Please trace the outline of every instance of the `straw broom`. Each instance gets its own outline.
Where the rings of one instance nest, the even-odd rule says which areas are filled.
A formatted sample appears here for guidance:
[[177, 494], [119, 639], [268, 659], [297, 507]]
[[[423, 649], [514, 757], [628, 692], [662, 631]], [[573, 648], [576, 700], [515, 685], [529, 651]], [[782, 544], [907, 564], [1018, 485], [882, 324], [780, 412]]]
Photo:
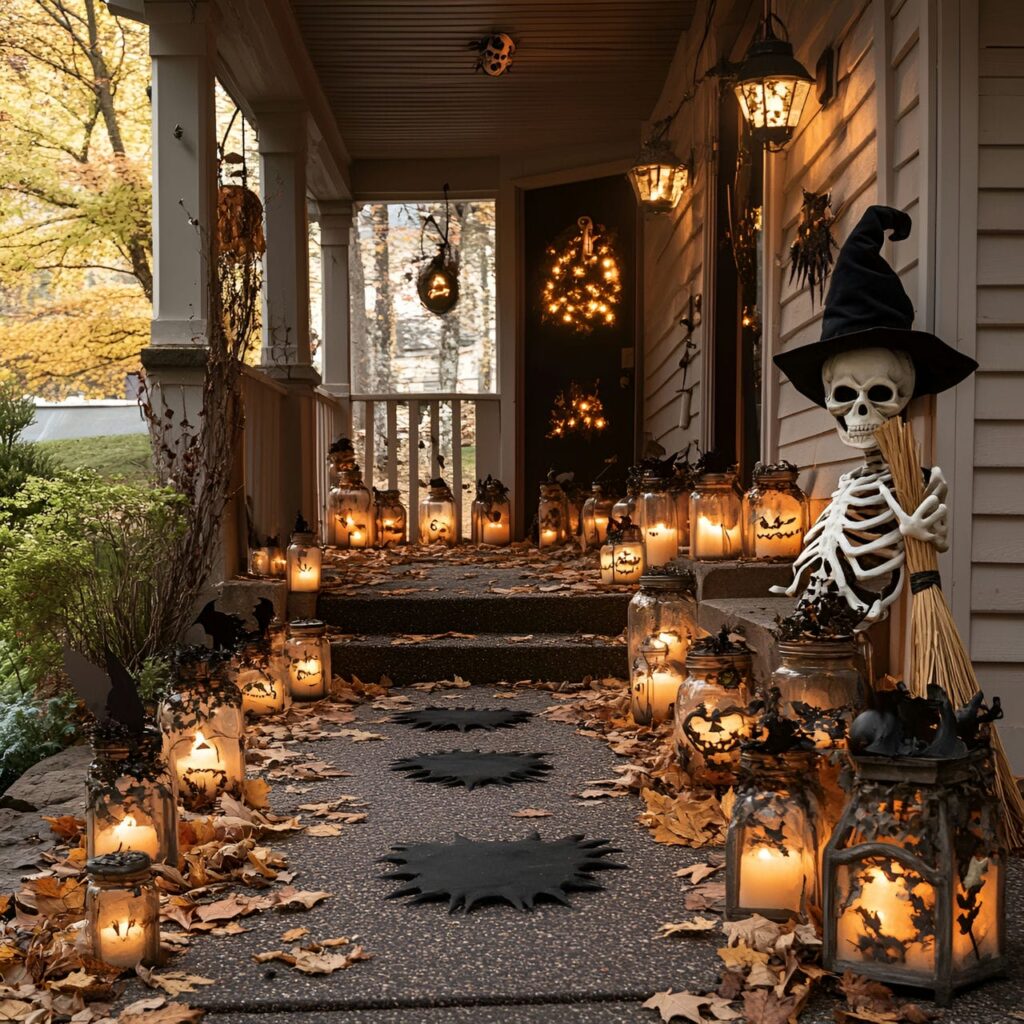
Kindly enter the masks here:
[[[939, 583], [937, 551], [932, 544], [910, 537], [905, 537], [905, 563], [911, 586], [910, 646], [909, 687], [916, 695], [925, 696], [929, 683], [940, 685], [956, 708], [966, 705], [979, 689], [972, 663], [961, 639]], [[875, 438], [891, 473], [896, 497], [903, 509], [912, 511], [918, 508], [925, 494], [919, 447], [915, 441], [911, 425], [894, 416], [875, 432]], [[1024, 800], [1008, 762], [998, 733], [992, 728], [992, 746], [995, 763], [996, 792], [1004, 808], [1008, 839], [1012, 848], [1024, 847]]]

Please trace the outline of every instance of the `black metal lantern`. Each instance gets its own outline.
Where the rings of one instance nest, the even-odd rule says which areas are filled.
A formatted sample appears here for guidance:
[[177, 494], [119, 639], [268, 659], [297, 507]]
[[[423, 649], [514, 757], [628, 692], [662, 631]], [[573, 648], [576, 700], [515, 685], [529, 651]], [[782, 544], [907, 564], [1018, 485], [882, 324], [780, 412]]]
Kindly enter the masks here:
[[427, 261], [428, 257], [423, 252], [423, 241], [427, 227], [433, 227], [439, 237], [438, 251], [420, 271], [417, 277], [417, 292], [422, 303], [427, 310], [438, 315], [446, 315], [456, 304], [459, 297], [458, 258], [449, 238], [450, 223], [448, 193], [449, 187], [447, 182], [444, 186], [445, 224], [443, 231], [432, 214], [423, 221], [421, 232], [421, 250], [420, 261]]
[[[780, 150], [790, 138], [798, 124], [814, 78], [796, 58], [783, 23], [770, 9], [770, 0], [766, 0], [766, 9], [759, 36], [750, 46], [737, 72], [734, 90], [754, 141], [773, 151]], [[773, 23], [781, 29], [782, 37], [775, 35]]]
[[627, 174], [637, 199], [643, 208], [655, 212], [669, 212], [677, 206], [685, 189], [690, 185], [691, 169], [677, 158], [666, 137], [672, 118], [667, 118], [656, 123], [651, 137], [644, 143], [639, 158]]

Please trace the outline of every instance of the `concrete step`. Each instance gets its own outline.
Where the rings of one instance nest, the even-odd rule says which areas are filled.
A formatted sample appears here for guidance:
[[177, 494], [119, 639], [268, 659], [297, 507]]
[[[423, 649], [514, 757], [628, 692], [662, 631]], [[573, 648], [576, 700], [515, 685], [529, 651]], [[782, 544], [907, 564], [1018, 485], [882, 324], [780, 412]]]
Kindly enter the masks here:
[[[483, 684], [527, 679], [576, 682], [588, 677], [624, 676], [627, 669], [626, 645], [618, 637], [581, 633], [552, 633], [522, 634], [481, 632], [468, 637], [432, 636], [413, 642], [393, 642], [401, 637], [371, 635], [335, 639], [332, 644], [332, 671], [344, 678], [357, 677], [365, 682], [376, 682], [384, 675], [398, 685], [449, 679], [459, 676], [472, 684]], [[410, 630], [419, 624], [406, 623]]]
[[436, 633], [452, 631], [503, 634], [561, 634], [575, 632], [616, 635], [624, 629], [632, 591], [621, 589], [590, 593], [538, 593], [505, 595], [486, 592], [463, 594], [442, 590], [432, 593], [394, 595], [383, 589], [355, 594], [340, 594], [329, 591], [322, 592], [316, 605], [318, 617], [348, 633]]

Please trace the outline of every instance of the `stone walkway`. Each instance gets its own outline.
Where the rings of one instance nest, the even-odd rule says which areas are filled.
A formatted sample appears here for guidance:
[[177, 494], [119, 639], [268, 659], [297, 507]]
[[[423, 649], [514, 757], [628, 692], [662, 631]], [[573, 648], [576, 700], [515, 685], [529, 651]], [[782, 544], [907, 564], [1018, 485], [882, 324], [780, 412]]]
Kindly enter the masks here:
[[[303, 803], [324, 802], [349, 793], [368, 804], [369, 821], [345, 827], [341, 838], [317, 838], [304, 834], [271, 842], [288, 857], [298, 888], [330, 891], [333, 896], [306, 913], [265, 913], [241, 920], [247, 932], [227, 937], [201, 936], [172, 966], [218, 982], [185, 997], [191, 1005], [207, 1007], [213, 1024], [303, 1024], [335, 1018], [357, 1024], [524, 1024], [528, 1022], [656, 1022], [657, 1014], [638, 1005], [653, 993], [667, 989], [699, 991], [714, 986], [720, 965], [715, 951], [723, 937], [660, 940], [654, 937], [660, 923], [685, 919], [682, 882], [672, 876], [678, 867], [706, 859], [707, 853], [657, 845], [634, 820], [640, 806], [633, 797], [587, 801], [575, 797], [591, 779], [607, 778], [620, 760], [601, 742], [575, 733], [572, 727], [535, 716], [519, 727], [490, 733], [422, 732], [385, 721], [389, 714], [363, 705], [353, 726], [385, 735], [385, 741], [354, 742], [348, 738], [293, 745], [293, 749], [333, 763], [353, 775], [301, 786], [302, 792], [285, 792], [286, 783], [276, 782], [270, 799], [275, 813], [290, 813]], [[475, 839], [520, 839], [535, 829], [547, 840], [577, 833], [610, 840], [627, 870], [598, 872], [604, 892], [571, 894], [572, 908], [546, 903], [527, 913], [502, 905], [485, 905], [468, 914], [449, 914], [444, 903], [414, 905], [386, 898], [398, 885], [380, 878], [386, 867], [377, 862], [395, 842], [451, 840], [457, 832]], [[388, 767], [397, 758], [456, 748], [546, 753], [553, 768], [545, 781], [468, 791], [412, 781]], [[302, 975], [280, 963], [257, 964], [252, 954], [286, 947], [281, 932], [296, 926], [310, 929], [312, 939], [354, 934], [374, 959], [326, 977]], [[552, 703], [548, 693], [525, 690], [512, 700], [498, 699], [496, 688], [480, 686], [465, 690], [407, 691], [414, 705], [507, 707], [538, 712]], [[1008, 978], [962, 997], [943, 1020], [963, 1023], [1007, 1020], [1020, 1003], [1020, 984]], [[1020, 953], [1020, 928], [1015, 911], [1023, 895], [1016, 870], [1007, 893], [1014, 953]], [[834, 1002], [821, 1001], [800, 1018], [809, 1024], [833, 1020]], [[545, 808], [552, 816], [527, 820], [510, 817], [519, 808]], [[147, 994], [134, 986], [127, 999]]]

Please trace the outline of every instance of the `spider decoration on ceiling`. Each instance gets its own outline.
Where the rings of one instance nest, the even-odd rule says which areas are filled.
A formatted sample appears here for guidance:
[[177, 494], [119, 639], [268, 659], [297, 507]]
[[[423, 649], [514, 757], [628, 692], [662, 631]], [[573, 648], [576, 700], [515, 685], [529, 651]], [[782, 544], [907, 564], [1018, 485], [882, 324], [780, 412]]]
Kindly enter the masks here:
[[612, 234], [601, 225], [594, 225], [590, 217], [579, 217], [576, 228], [569, 228], [546, 248], [547, 265], [545, 278], [541, 291], [541, 314], [543, 322], [563, 325], [583, 334], [589, 334], [598, 326], [610, 326], [616, 323], [615, 307], [620, 303], [622, 289], [620, 268], [614, 251]]

